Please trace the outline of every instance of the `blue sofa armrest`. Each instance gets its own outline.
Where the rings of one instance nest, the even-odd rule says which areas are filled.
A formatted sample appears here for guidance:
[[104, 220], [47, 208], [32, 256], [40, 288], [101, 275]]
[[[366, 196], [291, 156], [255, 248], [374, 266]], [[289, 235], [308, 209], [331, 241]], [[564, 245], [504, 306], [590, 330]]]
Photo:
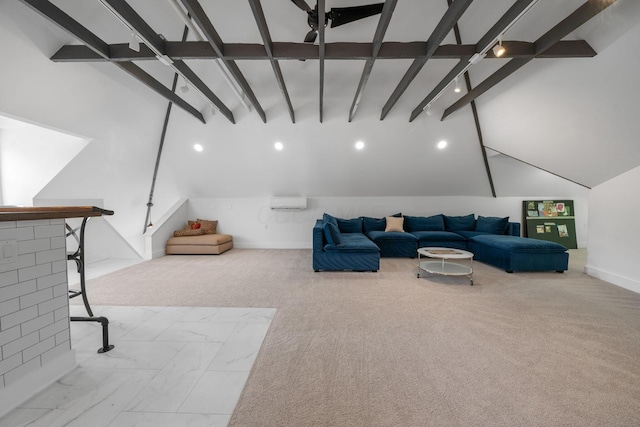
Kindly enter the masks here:
[[322, 220], [317, 220], [314, 226], [313, 231], [313, 245], [312, 247], [314, 251], [323, 251], [324, 246], [328, 243], [325, 239], [323, 225], [324, 225]]
[[521, 227], [520, 223], [516, 222], [509, 222], [507, 227], [507, 231], [506, 233], [507, 235], [516, 236], [520, 236]]

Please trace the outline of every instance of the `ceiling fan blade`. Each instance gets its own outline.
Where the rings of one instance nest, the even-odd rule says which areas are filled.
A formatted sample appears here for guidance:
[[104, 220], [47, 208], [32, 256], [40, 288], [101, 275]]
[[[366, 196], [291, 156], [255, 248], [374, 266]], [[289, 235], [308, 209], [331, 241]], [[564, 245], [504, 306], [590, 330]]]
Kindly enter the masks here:
[[317, 32], [316, 30], [312, 30], [308, 32], [305, 37], [304, 40], [305, 43], [311, 43], [315, 42], [317, 36]]
[[312, 9], [310, 7], [305, 1], [306, 0], [291, 0], [296, 6], [302, 10], [307, 12], [311, 12]]
[[331, 28], [381, 13], [384, 3], [366, 5], [340, 8], [332, 8], [328, 14], [331, 20]]

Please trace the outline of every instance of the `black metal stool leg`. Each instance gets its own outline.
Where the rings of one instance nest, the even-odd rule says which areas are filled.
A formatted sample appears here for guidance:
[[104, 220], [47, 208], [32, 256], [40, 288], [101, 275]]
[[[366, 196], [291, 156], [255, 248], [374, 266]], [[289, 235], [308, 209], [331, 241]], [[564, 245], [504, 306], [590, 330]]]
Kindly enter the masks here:
[[70, 317], [71, 321], [97, 322], [101, 323], [102, 327], [103, 344], [97, 353], [104, 353], [109, 351], [115, 347], [109, 344], [108, 326], [109, 322], [108, 318], [104, 317], [94, 317], [88, 299], [86, 291], [85, 280], [84, 242], [84, 235], [86, 223], [89, 218], [85, 217], [82, 222], [80, 229], [80, 236], [78, 237], [75, 230], [71, 228], [67, 223], [66, 227], [69, 232], [67, 236], [72, 235], [78, 241], [78, 249], [72, 254], [68, 254], [67, 259], [75, 261], [80, 278], [80, 291], [70, 291], [69, 299], [81, 295], [83, 300], [84, 305], [89, 317]]

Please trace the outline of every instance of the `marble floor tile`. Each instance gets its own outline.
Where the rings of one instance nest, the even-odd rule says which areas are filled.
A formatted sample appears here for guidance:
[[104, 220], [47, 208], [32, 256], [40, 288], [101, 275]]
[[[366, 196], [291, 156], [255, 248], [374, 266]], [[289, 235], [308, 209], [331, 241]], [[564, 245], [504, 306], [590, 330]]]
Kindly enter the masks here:
[[224, 307], [219, 309], [211, 319], [214, 322], [231, 322], [254, 323], [265, 323], [269, 324], [273, 318], [276, 310], [272, 308], [236, 308]]
[[202, 322], [210, 321], [220, 309], [216, 307], [193, 307], [179, 320], [187, 322], [190, 321], [194, 322], [199, 321], [204, 321]]
[[188, 414], [166, 413], [136, 412], [121, 412], [108, 427], [158, 427], [162, 426], [181, 427], [223, 427], [227, 426], [230, 419], [230, 415], [205, 414]]
[[269, 326], [268, 324], [260, 323], [240, 323], [234, 331], [225, 342], [221, 349], [213, 359], [207, 370], [234, 371], [249, 371], [253, 365], [261, 346]]
[[[102, 326], [95, 322], [71, 322], [71, 339], [78, 367], [0, 419], [0, 427], [37, 426], [176, 426], [208, 426], [221, 427], [227, 425], [275, 313], [275, 309], [249, 308], [163, 307], [120, 307], [93, 306], [95, 316], [106, 316], [109, 320], [109, 340], [116, 348], [100, 355], [97, 350], [102, 347]], [[86, 316], [83, 305], [71, 305], [70, 310], [71, 316]]]
[[175, 322], [155, 339], [158, 341], [183, 342], [225, 342], [232, 333], [236, 327], [236, 323], [232, 323], [212, 322], [209, 321], [205, 322]]
[[49, 427], [53, 421], [62, 415], [65, 411], [61, 410], [41, 409], [17, 408], [8, 414], [0, 420], [0, 427]]
[[181, 406], [178, 412], [187, 413], [232, 414], [249, 374], [249, 372], [235, 372], [207, 371], [201, 377], [199, 381]]
[[122, 369], [153, 369], [160, 370], [170, 362], [184, 347], [185, 343], [181, 342], [131, 341], [117, 341], [114, 349], [106, 353], [100, 354], [97, 353], [92, 357], [83, 362], [83, 366], [88, 367], [100, 367], [104, 368], [111, 367]]
[[167, 412], [176, 412], [189, 393], [197, 383], [205, 370], [222, 346], [222, 343], [201, 343], [187, 343], [180, 353], [151, 380], [137, 397], [126, 407], [126, 411]]

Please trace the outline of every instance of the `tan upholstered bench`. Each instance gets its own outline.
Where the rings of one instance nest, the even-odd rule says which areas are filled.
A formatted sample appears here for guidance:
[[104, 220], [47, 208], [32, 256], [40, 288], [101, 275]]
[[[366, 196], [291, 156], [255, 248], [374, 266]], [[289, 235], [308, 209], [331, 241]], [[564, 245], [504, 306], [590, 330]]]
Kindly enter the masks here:
[[231, 235], [221, 234], [207, 234], [203, 235], [172, 237], [166, 242], [166, 255], [177, 254], [220, 254], [232, 248], [233, 246], [233, 239]]

